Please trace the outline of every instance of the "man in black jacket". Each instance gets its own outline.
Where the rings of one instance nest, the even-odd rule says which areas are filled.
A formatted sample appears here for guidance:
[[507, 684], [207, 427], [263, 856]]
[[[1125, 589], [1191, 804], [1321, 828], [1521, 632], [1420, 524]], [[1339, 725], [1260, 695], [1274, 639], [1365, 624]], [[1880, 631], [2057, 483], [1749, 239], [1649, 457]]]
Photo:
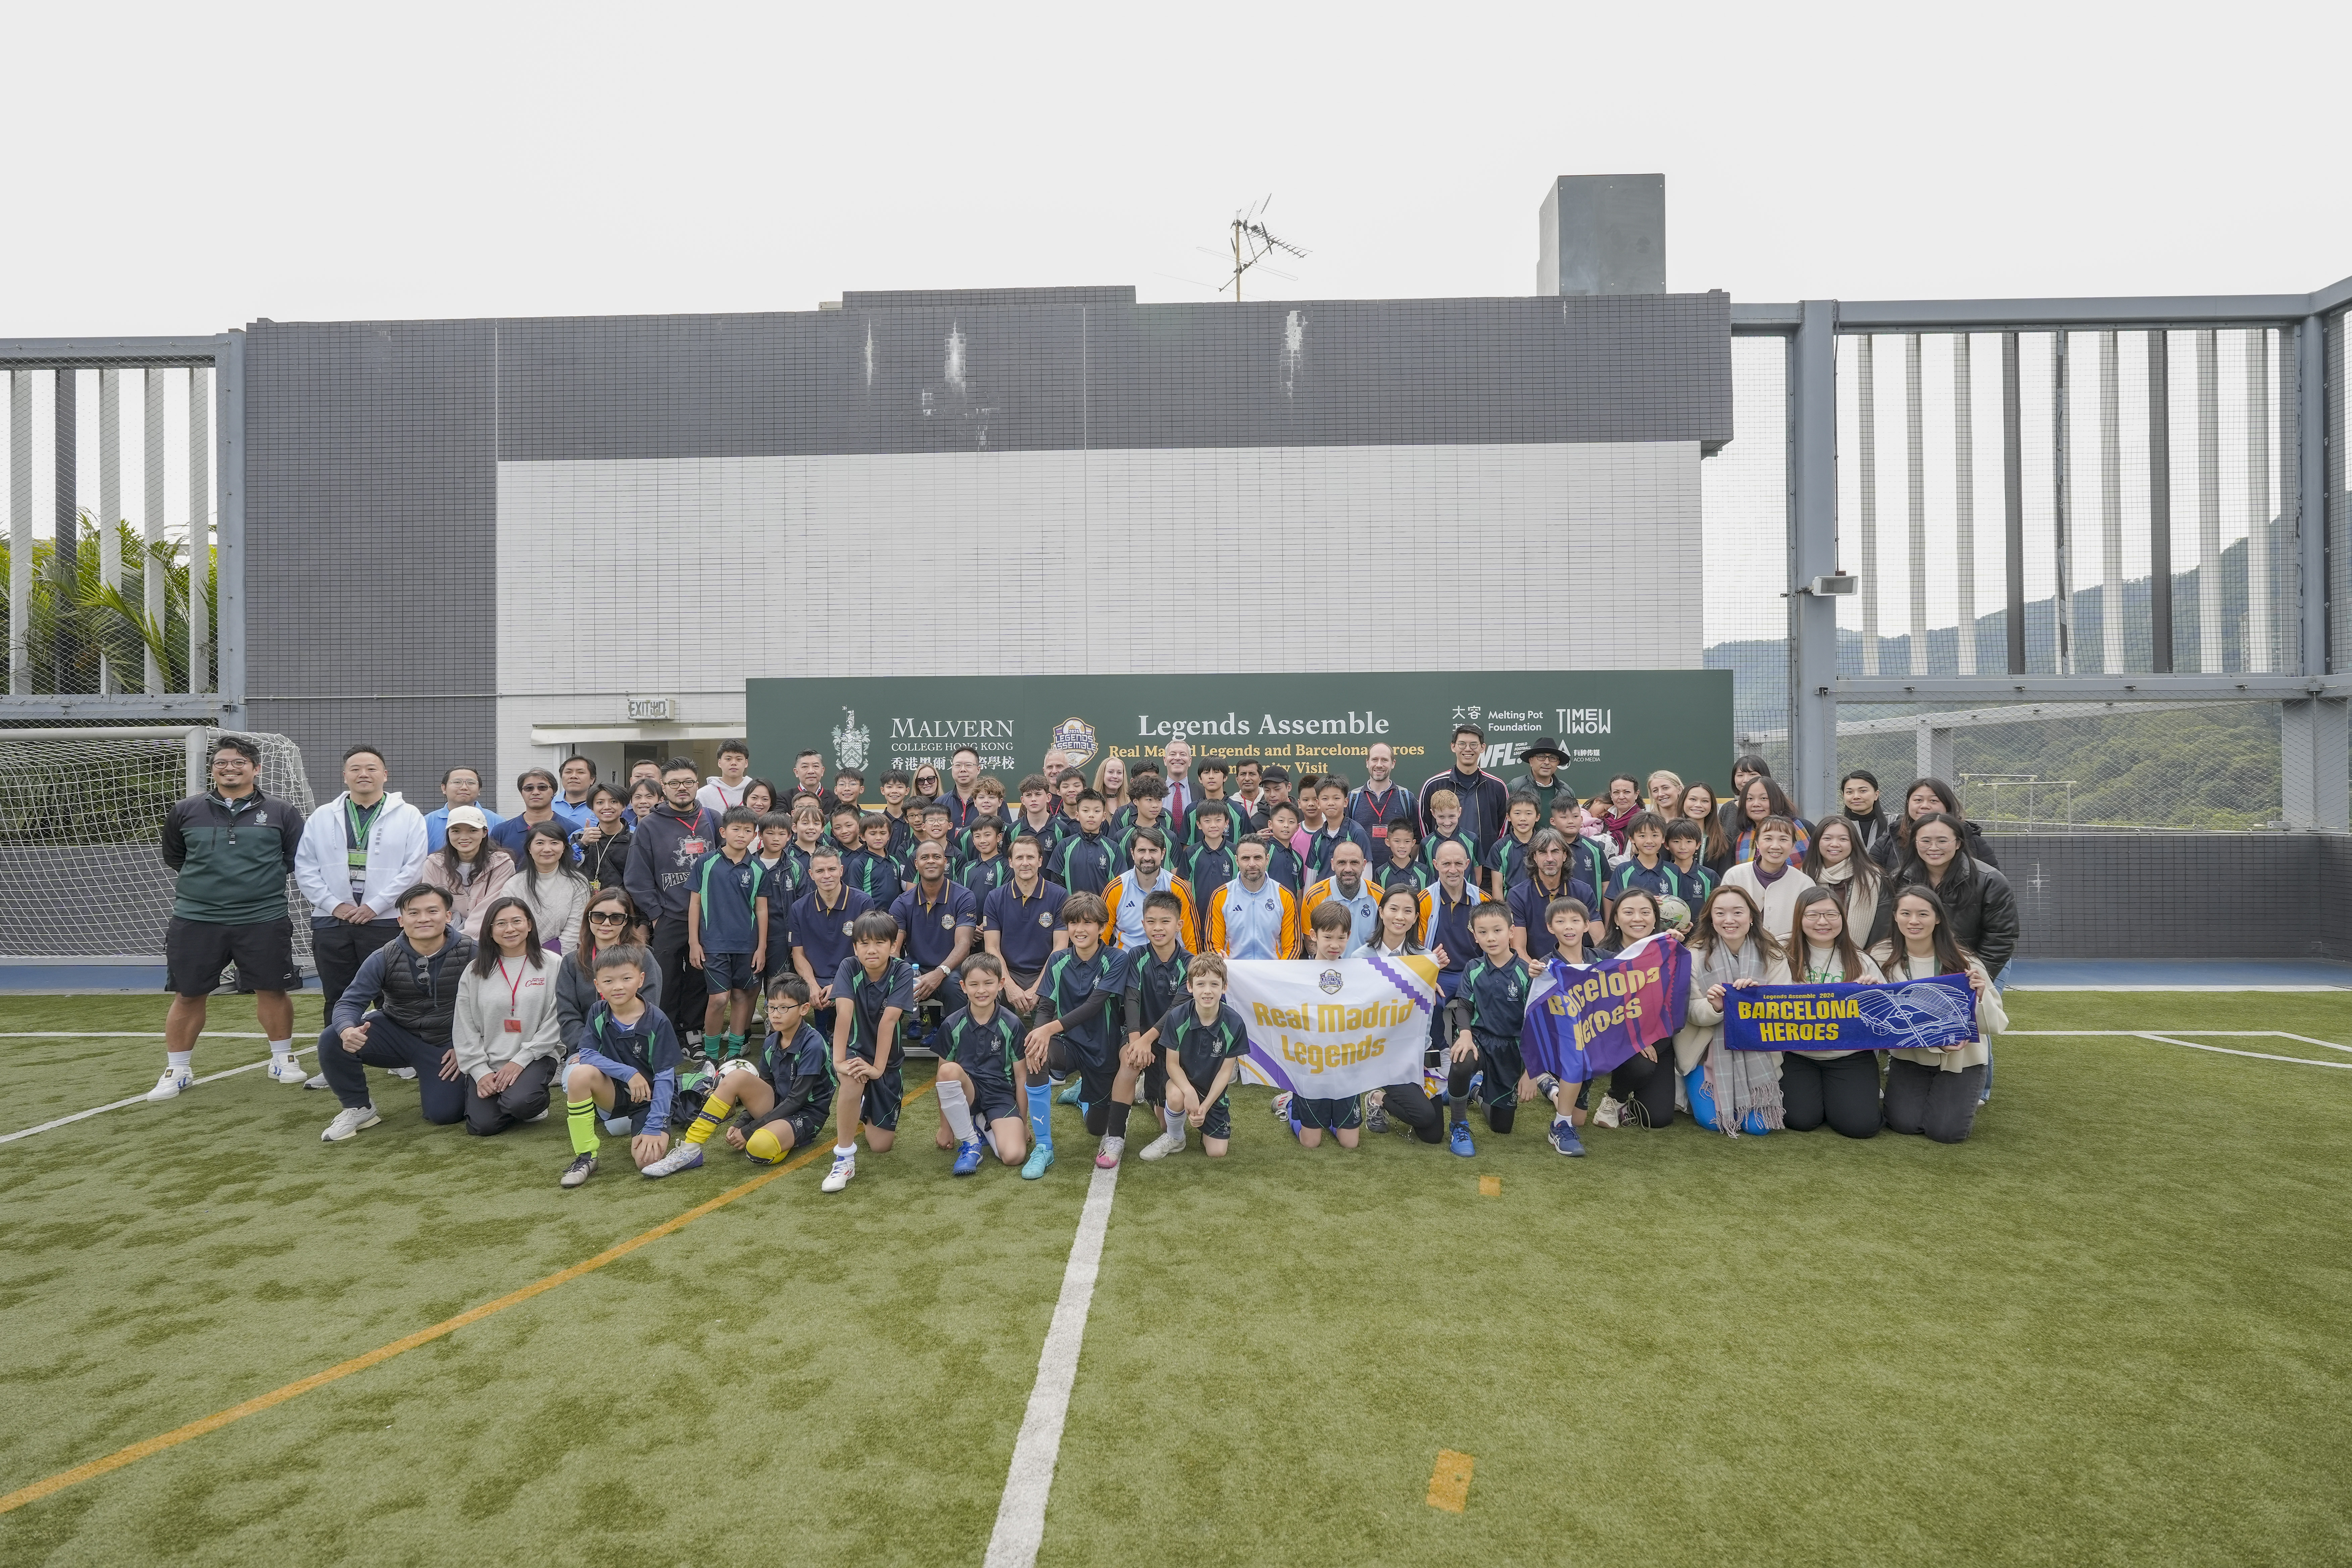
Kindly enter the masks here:
[[715, 816], [696, 799], [701, 775], [689, 758], [673, 757], [665, 763], [661, 778], [664, 802], [637, 823], [624, 881], [641, 919], [653, 921], [652, 952], [661, 970], [661, 998], [682, 1043], [700, 1034], [706, 985], [699, 969], [689, 965], [687, 918], [690, 869], [701, 856], [717, 846], [719, 826]]
[[425, 1121], [452, 1125], [464, 1118], [465, 1086], [453, 1049], [453, 1025], [459, 979], [476, 947], [462, 932], [448, 931], [448, 896], [439, 889], [422, 882], [404, 890], [396, 900], [401, 934], [366, 958], [353, 982], [335, 1003], [331, 1022], [319, 1038], [319, 1060], [329, 1085], [343, 1107], [321, 1136], [325, 1142], [343, 1142], [381, 1121], [370, 1097], [362, 1064], [415, 1068]]
[[1497, 775], [1485, 771], [1479, 763], [1485, 748], [1484, 730], [1477, 723], [1457, 723], [1451, 741], [1455, 765], [1428, 779], [1420, 789], [1416, 804], [1424, 839], [1433, 827], [1429, 799], [1440, 788], [1454, 792], [1462, 813], [1456, 829], [1475, 841], [1480, 858], [1490, 852], [1506, 827], [1509, 789]]

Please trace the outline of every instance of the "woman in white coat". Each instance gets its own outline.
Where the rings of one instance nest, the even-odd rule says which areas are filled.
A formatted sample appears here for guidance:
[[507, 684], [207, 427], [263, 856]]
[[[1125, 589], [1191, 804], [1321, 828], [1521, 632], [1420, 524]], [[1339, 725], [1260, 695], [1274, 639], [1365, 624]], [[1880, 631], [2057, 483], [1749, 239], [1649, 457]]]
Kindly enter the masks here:
[[562, 1046], [555, 994], [559, 961], [542, 948], [529, 903], [518, 897], [501, 897], [484, 911], [486, 933], [458, 982], [451, 1042], [465, 1087], [465, 1120], [469, 1134], [493, 1136], [518, 1123], [544, 1120], [549, 1110], [549, 1089]]
[[1729, 1050], [1724, 1046], [1722, 1023], [1731, 990], [1790, 983], [1790, 971], [1778, 942], [1762, 929], [1759, 904], [1745, 889], [1727, 885], [1717, 889], [1701, 910], [1690, 940], [1692, 968], [1685, 1026], [1675, 1036], [1675, 1047], [1688, 1109], [1702, 1128], [1731, 1135], [1762, 1135], [1783, 1126], [1779, 1052]]
[[1923, 886], [1911, 886], [1897, 895], [1894, 916], [1897, 934], [1873, 952], [1889, 984], [1939, 974], [1966, 973], [1976, 999], [1978, 1038], [1951, 1047], [1890, 1051], [1884, 1102], [1885, 1126], [1898, 1133], [1924, 1134], [1932, 1141], [1952, 1144], [1968, 1139], [1981, 1099], [1992, 1036], [2006, 1029], [2007, 1015], [1984, 963], [1958, 944], [1950, 934], [1947, 909], [1937, 893]]

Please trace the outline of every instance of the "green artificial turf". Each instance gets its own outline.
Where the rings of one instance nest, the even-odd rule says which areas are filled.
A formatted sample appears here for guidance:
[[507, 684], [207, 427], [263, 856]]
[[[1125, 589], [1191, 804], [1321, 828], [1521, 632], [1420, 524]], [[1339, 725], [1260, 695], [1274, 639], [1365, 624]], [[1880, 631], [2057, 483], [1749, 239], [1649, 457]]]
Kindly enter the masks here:
[[[1592, 1130], [1586, 1161], [1557, 1159], [1532, 1115], [1467, 1161], [1391, 1136], [1355, 1152], [1296, 1149], [1253, 1090], [1241, 1095], [1234, 1154], [1122, 1169], [1046, 1524], [1041, 1563], [2317, 1563], [2352, 1559], [2346, 1513], [2350, 1073], [2086, 1036], [2003, 1042], [1996, 1097], [1969, 1144]], [[904, 1141], [833, 1198], [803, 1167], [606, 1268], [397, 1359], [0, 1518], [0, 1563], [978, 1563], [983, 1553], [1085, 1193], [1092, 1142], [1058, 1111], [1062, 1164], [1043, 1182], [948, 1178], [928, 1098], [911, 1106]], [[344, 1146], [320, 1143], [330, 1100], [247, 1074], [0, 1147], [0, 1492], [299, 1379], [597, 1254], [754, 1173], [734, 1159], [663, 1184], [636, 1178], [617, 1139], [588, 1187], [560, 1193], [561, 1119], [488, 1142], [417, 1121], [413, 1090], [373, 1074], [385, 1122]], [[2245, 1049], [2352, 1061], [2323, 1047], [2197, 1033], [2267, 1027], [2352, 1045], [2352, 996], [2011, 994], [2018, 1029], [2150, 1029]], [[0, 1041], [0, 1133], [144, 1089], [160, 1066], [161, 1040]], [[155, 998], [0, 1000], [0, 1031], [160, 1027]], [[1475, 1457], [1467, 1510], [1446, 1514], [1423, 1500], [1440, 1448]], [[199, 1072], [259, 1057], [259, 1041], [206, 1044]]]

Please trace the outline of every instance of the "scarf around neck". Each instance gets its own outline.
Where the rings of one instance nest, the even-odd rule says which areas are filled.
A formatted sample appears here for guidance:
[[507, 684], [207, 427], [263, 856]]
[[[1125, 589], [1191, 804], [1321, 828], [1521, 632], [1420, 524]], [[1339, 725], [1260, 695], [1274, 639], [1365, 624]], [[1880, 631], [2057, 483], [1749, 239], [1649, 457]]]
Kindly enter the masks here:
[[[1715, 1100], [1718, 1130], [1734, 1138], [1754, 1120], [1757, 1129], [1780, 1131], [1783, 1112], [1779, 1080], [1778, 1052], [1727, 1050], [1720, 1029], [1702, 1063], [1706, 1089]], [[1752, 936], [1735, 952], [1718, 942], [1711, 945], [1698, 969], [1698, 986], [1703, 991], [1719, 984], [1728, 988], [1737, 979], [1762, 980], [1766, 968], [1762, 947]], [[1732, 1000], [1727, 994], [1724, 1008], [1727, 1014]]]

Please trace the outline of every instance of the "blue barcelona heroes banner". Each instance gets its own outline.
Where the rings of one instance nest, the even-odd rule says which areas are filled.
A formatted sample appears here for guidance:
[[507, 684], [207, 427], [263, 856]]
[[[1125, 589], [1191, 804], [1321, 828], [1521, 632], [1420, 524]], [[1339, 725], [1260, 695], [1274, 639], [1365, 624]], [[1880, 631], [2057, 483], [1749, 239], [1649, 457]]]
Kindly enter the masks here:
[[1819, 984], [1761, 986], [1726, 992], [1725, 1046], [1732, 1050], [1937, 1049], [1967, 1043], [1978, 1038], [1975, 997], [1966, 975], [1951, 974], [1886, 984]]

